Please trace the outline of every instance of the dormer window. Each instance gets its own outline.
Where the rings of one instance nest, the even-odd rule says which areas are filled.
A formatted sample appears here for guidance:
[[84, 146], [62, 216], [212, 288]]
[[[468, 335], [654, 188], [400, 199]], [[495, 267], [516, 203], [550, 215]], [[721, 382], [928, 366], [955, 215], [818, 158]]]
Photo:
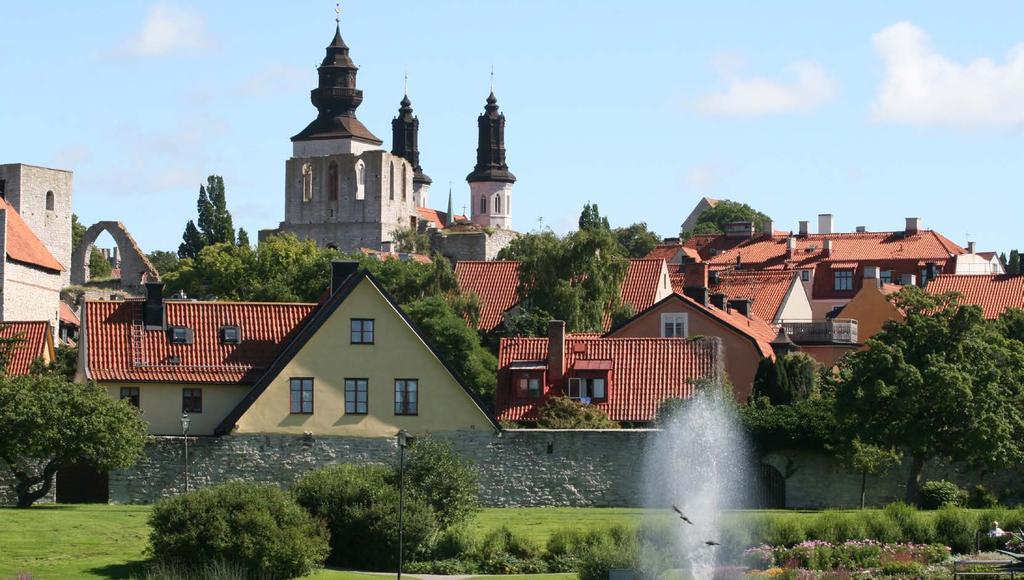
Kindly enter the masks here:
[[575, 400], [586, 403], [607, 400], [607, 379], [604, 377], [573, 377], [568, 380], [569, 398]]
[[241, 331], [239, 326], [233, 325], [228, 325], [220, 328], [220, 339], [223, 344], [239, 344], [241, 341]]
[[192, 344], [194, 341], [192, 329], [182, 326], [171, 326], [168, 330], [169, 343], [174, 344]]

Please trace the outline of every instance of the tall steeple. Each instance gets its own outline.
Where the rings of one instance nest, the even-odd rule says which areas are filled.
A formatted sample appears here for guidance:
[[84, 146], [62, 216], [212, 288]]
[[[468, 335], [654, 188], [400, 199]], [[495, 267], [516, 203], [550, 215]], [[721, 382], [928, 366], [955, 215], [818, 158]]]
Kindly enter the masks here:
[[410, 100], [407, 91], [400, 103], [399, 114], [392, 121], [392, 154], [402, 157], [412, 165], [413, 171], [413, 180], [414, 188], [423, 185], [428, 185], [432, 183], [430, 177], [424, 174], [419, 160], [418, 139], [419, 120], [413, 113]]
[[382, 141], [372, 134], [356, 117], [356, 110], [362, 101], [363, 97], [362, 91], [356, 88], [356, 77], [358, 68], [349, 56], [349, 48], [341, 37], [339, 23], [333, 38], [327, 47], [325, 57], [318, 68], [319, 85], [311, 91], [311, 101], [318, 111], [318, 116], [303, 131], [291, 138], [293, 142], [319, 140], [354, 140], [362, 143], [361, 149], [365, 149], [367, 145], [381, 145]]
[[504, 141], [505, 117], [503, 113], [498, 113], [499, 109], [496, 98], [492, 90], [486, 100], [485, 112], [478, 117], [478, 138], [477, 161], [473, 171], [467, 177], [467, 182], [498, 182], [513, 183], [517, 180], [509, 170], [506, 162]]

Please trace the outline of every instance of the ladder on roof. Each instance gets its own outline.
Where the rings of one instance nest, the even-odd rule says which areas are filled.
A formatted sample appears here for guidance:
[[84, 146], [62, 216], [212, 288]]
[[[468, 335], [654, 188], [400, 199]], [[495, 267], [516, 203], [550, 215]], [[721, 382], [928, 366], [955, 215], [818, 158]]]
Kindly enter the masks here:
[[144, 342], [145, 330], [143, 318], [143, 302], [139, 301], [133, 308], [133, 314], [130, 332], [130, 343], [132, 355], [132, 365], [137, 368], [149, 365], [144, 353]]

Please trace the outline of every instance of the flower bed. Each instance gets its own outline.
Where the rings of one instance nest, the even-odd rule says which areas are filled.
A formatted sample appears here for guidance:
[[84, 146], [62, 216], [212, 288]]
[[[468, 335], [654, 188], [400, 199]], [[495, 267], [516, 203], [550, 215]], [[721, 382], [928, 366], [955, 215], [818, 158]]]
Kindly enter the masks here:
[[765, 570], [773, 568], [821, 570], [859, 570], [880, 568], [896, 563], [918, 563], [924, 565], [940, 563], [949, 559], [951, 555], [950, 548], [937, 544], [888, 544], [870, 540], [851, 540], [838, 544], [815, 540], [811, 540], [789, 547], [763, 545], [747, 549], [743, 553], [743, 562], [751, 568]]

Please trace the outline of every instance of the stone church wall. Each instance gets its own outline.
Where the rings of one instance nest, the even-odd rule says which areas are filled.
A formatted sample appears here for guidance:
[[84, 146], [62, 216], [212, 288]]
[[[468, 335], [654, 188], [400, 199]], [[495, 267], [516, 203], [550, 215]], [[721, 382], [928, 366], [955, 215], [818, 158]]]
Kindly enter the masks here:
[[521, 234], [514, 231], [505, 229], [490, 229], [486, 231], [481, 230], [461, 232], [457, 231], [451, 232], [434, 230], [431, 234], [431, 248], [455, 262], [463, 260], [474, 261], [487, 261], [496, 260], [498, 252]]

